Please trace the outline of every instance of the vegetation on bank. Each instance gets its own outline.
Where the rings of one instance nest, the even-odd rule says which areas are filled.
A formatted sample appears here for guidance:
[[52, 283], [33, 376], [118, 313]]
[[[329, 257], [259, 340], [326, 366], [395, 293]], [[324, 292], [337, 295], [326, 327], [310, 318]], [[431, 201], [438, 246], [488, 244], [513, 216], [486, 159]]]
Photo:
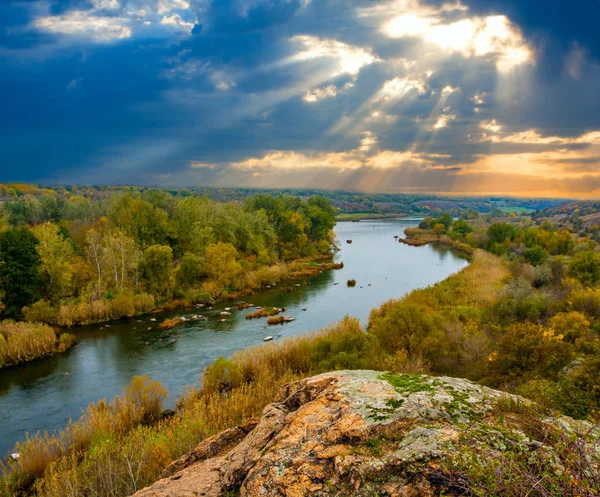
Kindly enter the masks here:
[[58, 352], [64, 352], [76, 342], [74, 336], [67, 333], [58, 333], [51, 327], [45, 324], [17, 322], [7, 320], [0, 322], [0, 368], [15, 365]]

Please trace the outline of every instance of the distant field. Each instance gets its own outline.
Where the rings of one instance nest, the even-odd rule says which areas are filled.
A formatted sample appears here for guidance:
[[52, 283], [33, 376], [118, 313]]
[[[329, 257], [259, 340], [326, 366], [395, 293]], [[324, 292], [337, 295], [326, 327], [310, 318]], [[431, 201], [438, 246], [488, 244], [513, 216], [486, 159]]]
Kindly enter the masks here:
[[534, 210], [532, 209], [527, 208], [523, 207], [518, 207], [514, 206], [512, 207], [508, 206], [510, 207], [499, 207], [497, 208], [503, 212], [508, 213], [515, 212], [516, 214], [529, 213], [534, 212]]

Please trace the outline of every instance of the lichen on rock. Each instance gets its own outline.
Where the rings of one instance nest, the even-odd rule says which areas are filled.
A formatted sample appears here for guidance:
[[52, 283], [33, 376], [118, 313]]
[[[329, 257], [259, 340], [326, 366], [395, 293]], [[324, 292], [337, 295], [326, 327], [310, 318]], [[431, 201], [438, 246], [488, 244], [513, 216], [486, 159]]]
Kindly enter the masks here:
[[[287, 385], [281, 392], [281, 401], [266, 406], [260, 420], [224, 432], [201, 443], [196, 449], [167, 468], [161, 480], [137, 493], [136, 497], [199, 496], [215, 497], [232, 495], [276, 497], [367, 495], [408, 496], [463, 495], [476, 488], [478, 478], [484, 481], [489, 469], [485, 461], [472, 472], [464, 470], [470, 458], [488, 455], [490, 461], [508, 456], [530, 458], [548, 461], [557, 460], [555, 469], [560, 470], [560, 455], [554, 453], [552, 446], [525, 433], [506, 413], [519, 412], [533, 404], [519, 397], [487, 388], [463, 379], [365, 371], [339, 371], [323, 374]], [[591, 425], [562, 417], [537, 420], [543, 425], [571, 437], [593, 432]], [[598, 469], [598, 451], [589, 450], [591, 470]], [[498, 414], [499, 405], [514, 406]]]

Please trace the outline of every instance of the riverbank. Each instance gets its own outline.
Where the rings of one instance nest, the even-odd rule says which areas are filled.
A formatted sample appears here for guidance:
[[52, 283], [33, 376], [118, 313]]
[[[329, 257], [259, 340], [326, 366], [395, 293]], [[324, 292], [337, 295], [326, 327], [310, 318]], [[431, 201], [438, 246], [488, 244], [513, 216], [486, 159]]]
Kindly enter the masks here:
[[[37, 315], [28, 314], [29, 319], [49, 320], [55, 327], [43, 322], [19, 322], [7, 321], [0, 323], [0, 369], [21, 364], [53, 354], [67, 352], [76, 342], [74, 336], [59, 329], [94, 324], [107, 324], [121, 319], [161, 313], [169, 311], [189, 309], [200, 303], [214, 305], [219, 302], [233, 301], [261, 290], [286, 281], [291, 283], [300, 279], [311, 277], [322, 272], [342, 268], [344, 263], [333, 263], [333, 254], [298, 259], [290, 262], [261, 267], [245, 274], [243, 280], [245, 287], [234, 291], [223, 291], [219, 295], [205, 293], [205, 298], [187, 299], [174, 299], [164, 303], [156, 304], [150, 295], [135, 295], [130, 292], [122, 294], [111, 300], [104, 300], [62, 306], [56, 310], [46, 306], [41, 312], [38, 305]], [[206, 288], [211, 288], [216, 292], [220, 285], [213, 281], [206, 281]], [[288, 291], [294, 291], [293, 285]]]
[[380, 213], [350, 213], [346, 214], [340, 214], [336, 217], [336, 221], [340, 222], [343, 221], [347, 221], [358, 222], [362, 220], [370, 220], [393, 219], [397, 219], [402, 218], [405, 214], [397, 213], [388, 213], [384, 214]]
[[406, 238], [399, 238], [398, 241], [406, 245], [418, 247], [430, 244], [438, 244], [453, 250], [458, 254], [468, 259], [472, 258], [475, 251], [475, 248], [463, 242], [454, 239], [447, 235], [438, 235], [432, 230], [426, 230], [416, 227], [412, 228], [406, 228], [404, 232]]

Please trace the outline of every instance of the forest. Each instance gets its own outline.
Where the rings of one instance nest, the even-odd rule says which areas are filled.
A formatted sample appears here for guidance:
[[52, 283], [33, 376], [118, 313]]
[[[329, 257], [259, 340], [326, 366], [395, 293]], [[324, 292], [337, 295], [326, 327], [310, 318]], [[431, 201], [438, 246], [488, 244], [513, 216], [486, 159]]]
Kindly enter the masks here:
[[198, 195], [175, 195], [163, 190], [148, 189], [142, 192], [117, 191], [106, 195], [64, 196], [45, 190], [41, 196], [28, 195], [0, 203], [0, 334], [0, 366], [14, 364], [66, 349], [74, 342], [69, 333], [53, 332], [52, 326], [66, 327], [105, 321], [149, 312], [156, 309], [184, 307], [218, 298], [233, 297], [239, 292], [256, 289], [308, 270], [317, 259], [326, 265], [331, 256], [336, 211], [325, 198], [315, 196], [305, 200], [290, 196], [255, 195], [240, 202], [221, 203]]

